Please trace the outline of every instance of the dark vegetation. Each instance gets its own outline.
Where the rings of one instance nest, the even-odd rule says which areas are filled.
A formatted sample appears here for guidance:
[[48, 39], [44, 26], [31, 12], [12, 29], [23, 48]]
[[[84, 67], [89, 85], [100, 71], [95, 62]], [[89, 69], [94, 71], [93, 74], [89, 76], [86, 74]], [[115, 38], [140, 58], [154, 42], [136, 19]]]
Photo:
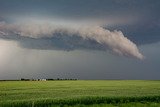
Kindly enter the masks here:
[[78, 104], [82, 105], [86, 105], [99, 104], [105, 103], [103, 104], [114, 104], [112, 105], [116, 104], [127, 103], [125, 104], [130, 103], [137, 102], [138, 104], [138, 102], [146, 104], [145, 103], [153, 102], [158, 103], [160, 102], [160, 96], [145, 96], [143, 97], [84, 97], [78, 98], [62, 99], [50, 99], [36, 100], [20, 101], [11, 101], [3, 103], [1, 103], [1, 106], [4, 107], [23, 107], [21, 106], [26, 107], [47, 107], [56, 106], [60, 106], [62, 107], [67, 105], [68, 106], [73, 106]]

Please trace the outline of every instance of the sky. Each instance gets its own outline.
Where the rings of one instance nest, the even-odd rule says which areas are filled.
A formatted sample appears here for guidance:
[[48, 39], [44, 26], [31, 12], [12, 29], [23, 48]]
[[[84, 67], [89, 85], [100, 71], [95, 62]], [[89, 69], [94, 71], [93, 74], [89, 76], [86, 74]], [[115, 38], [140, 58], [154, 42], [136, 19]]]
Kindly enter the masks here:
[[32, 78], [66, 78], [89, 79], [135, 79], [156, 80], [160, 79], [160, 66], [159, 68], [160, 60], [159, 56], [160, 54], [160, 16], [159, 12], [160, 8], [160, 0], [83, 0], [10, 0], [0, 0], [0, 80], [9, 79]]

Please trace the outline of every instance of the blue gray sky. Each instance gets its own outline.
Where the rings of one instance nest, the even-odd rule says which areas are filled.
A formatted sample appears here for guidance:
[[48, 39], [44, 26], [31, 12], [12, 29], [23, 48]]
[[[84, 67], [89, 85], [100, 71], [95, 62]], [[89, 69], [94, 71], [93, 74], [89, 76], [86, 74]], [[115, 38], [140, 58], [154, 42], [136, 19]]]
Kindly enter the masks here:
[[158, 11], [160, 10], [160, 0], [83, 0], [13, 0], [0, 0], [0, 79], [9, 79], [32, 78], [67, 78], [90, 79], [160, 79], [159, 75], [160, 75], [159, 69], [160, 59], [158, 55], [160, 54], [160, 15]]

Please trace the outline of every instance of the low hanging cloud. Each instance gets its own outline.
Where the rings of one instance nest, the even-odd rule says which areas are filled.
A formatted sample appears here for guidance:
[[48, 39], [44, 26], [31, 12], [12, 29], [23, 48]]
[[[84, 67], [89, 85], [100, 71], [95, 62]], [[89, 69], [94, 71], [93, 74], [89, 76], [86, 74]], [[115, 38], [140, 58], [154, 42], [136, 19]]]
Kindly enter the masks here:
[[119, 55], [130, 57], [134, 57], [139, 59], [143, 59], [144, 58], [142, 54], [139, 51], [136, 45], [131, 41], [125, 37], [121, 31], [110, 31], [100, 26], [96, 25], [76, 23], [66, 23], [68, 24], [60, 23], [55, 23], [43, 21], [38, 22], [34, 21], [29, 21], [31, 22], [23, 22], [8, 24], [10, 23], [0, 22], [0, 37], [4, 39], [13, 39], [19, 41], [22, 46], [27, 48], [46, 49], [60, 49], [64, 50], [85, 49], [89, 49], [110, 50]]

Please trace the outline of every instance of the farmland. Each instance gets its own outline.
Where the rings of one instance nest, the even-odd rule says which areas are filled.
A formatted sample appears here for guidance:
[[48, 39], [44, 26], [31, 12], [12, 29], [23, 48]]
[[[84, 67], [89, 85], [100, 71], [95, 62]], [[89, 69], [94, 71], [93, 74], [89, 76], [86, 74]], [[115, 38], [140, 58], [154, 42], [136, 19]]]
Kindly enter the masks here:
[[160, 81], [135, 80], [78, 80], [76, 81], [1, 81], [0, 84], [0, 106], [4, 106], [6, 107], [10, 106], [14, 107], [21, 107], [23, 104], [23, 107], [28, 107], [32, 106], [39, 107], [55, 106], [59, 107], [60, 106], [69, 107], [73, 106], [78, 107], [82, 107], [87, 105], [89, 107], [93, 106], [94, 107], [104, 107], [106, 106], [113, 107], [118, 104], [120, 106], [138, 105], [143, 107], [144, 106], [149, 107], [147, 106], [159, 107], [160, 105]]

